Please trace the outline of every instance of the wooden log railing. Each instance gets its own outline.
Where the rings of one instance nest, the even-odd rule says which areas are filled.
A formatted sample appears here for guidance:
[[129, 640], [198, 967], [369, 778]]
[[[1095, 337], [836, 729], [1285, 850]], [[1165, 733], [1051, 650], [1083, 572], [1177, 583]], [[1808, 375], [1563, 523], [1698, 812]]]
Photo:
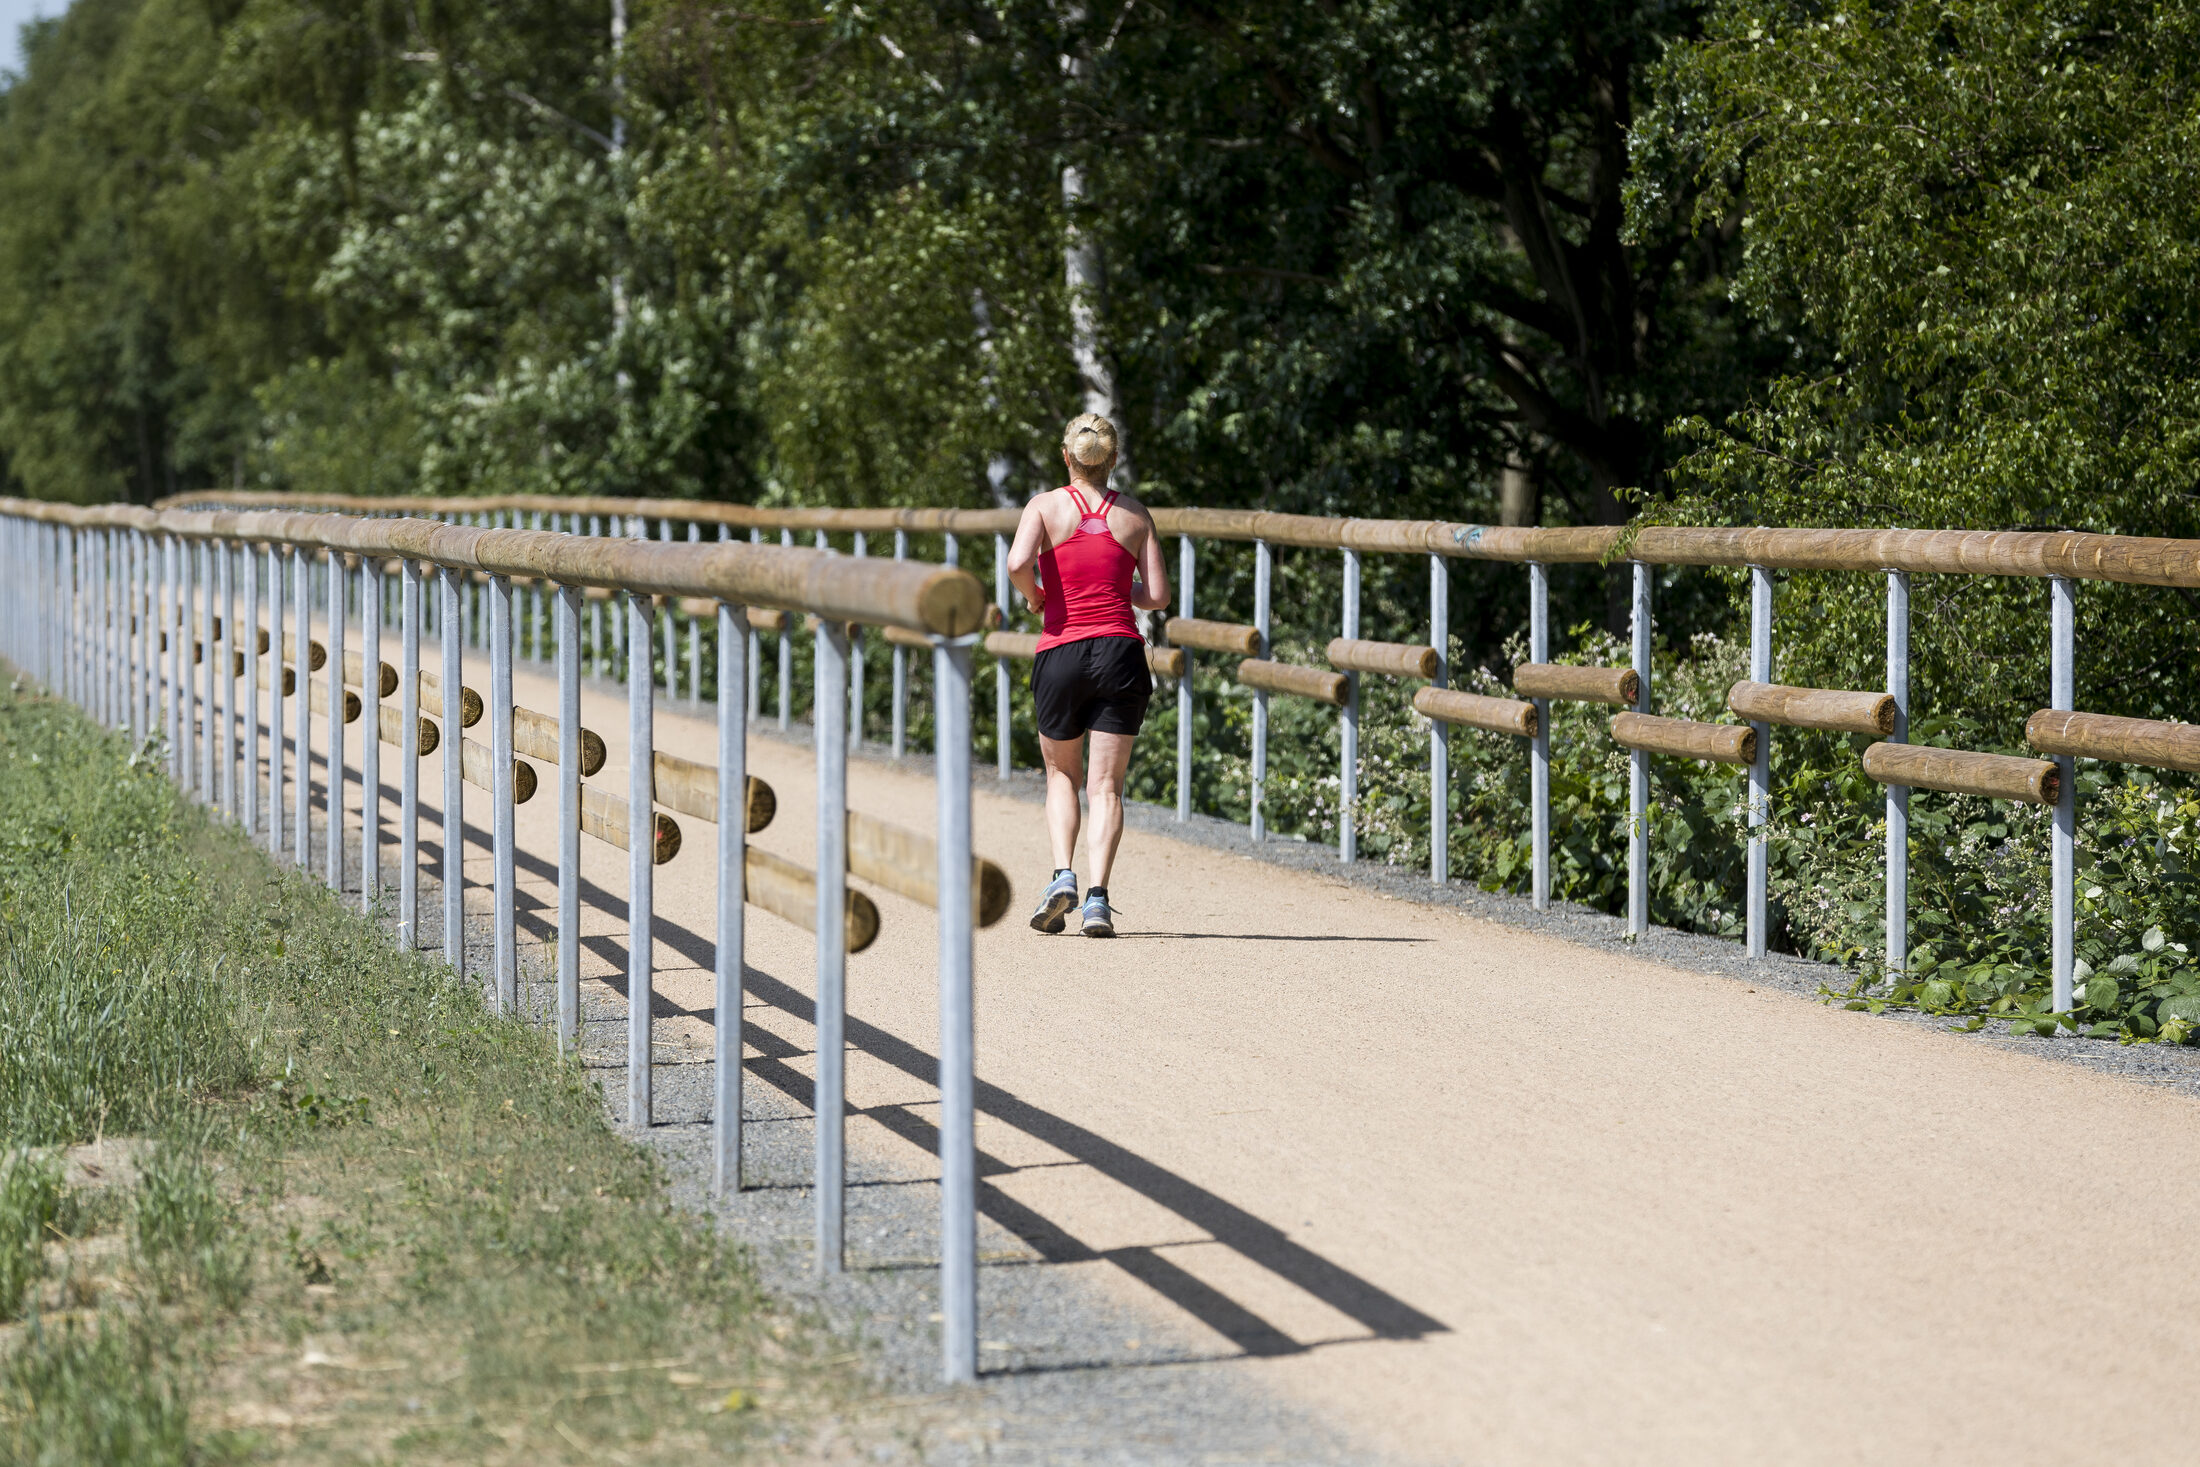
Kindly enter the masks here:
[[1498, 698], [1455, 690], [1424, 687], [1416, 690], [1412, 706], [1424, 716], [1443, 723], [1475, 728], [1483, 731], [1534, 738], [1538, 728], [1537, 707], [1531, 702]]
[[1442, 661], [1434, 647], [1338, 637], [1326, 644], [1325, 654], [1330, 664], [1338, 670], [1426, 680], [1436, 677]]
[[1756, 730], [1747, 724], [1725, 725], [1626, 712], [1610, 719], [1610, 735], [1620, 746], [1664, 756], [1735, 765], [1747, 765], [1755, 761], [1757, 746]]
[[1806, 688], [1743, 681], [1732, 685], [1727, 703], [1732, 712], [1746, 719], [1807, 729], [1853, 733], [1883, 738], [1896, 731], [1897, 703], [1891, 694]]
[[1256, 658], [1262, 650], [1260, 632], [1253, 626], [1198, 618], [1172, 617], [1165, 621], [1164, 634], [1171, 646]]
[[1264, 691], [1303, 697], [1342, 708], [1349, 700], [1349, 676], [1344, 673], [1262, 659], [1247, 659], [1238, 664], [1237, 681], [1246, 686]]
[[[1627, 561], [1656, 565], [2070, 578], [2163, 586], [2200, 587], [2200, 540], [2039, 531], [1685, 527], [1507, 527], [1437, 520], [1403, 521], [1192, 508], [1156, 508], [1150, 512], [1162, 534], [1308, 548], [1415, 554], [1513, 563], [1598, 564]], [[513, 495], [445, 499], [401, 496], [312, 496], [262, 491], [201, 491], [172, 496], [159, 504], [271, 510], [309, 502], [357, 514], [458, 515], [512, 512], [725, 525], [730, 529], [980, 535], [1013, 533], [1019, 510], [769, 508], [704, 501]]]
[[2033, 714], [2026, 724], [2026, 741], [2043, 753], [2088, 758], [2200, 773], [2200, 726], [2063, 710], [2041, 710]]
[[1639, 698], [1640, 676], [1633, 668], [1589, 667], [1529, 662], [1514, 668], [1513, 683], [1516, 692], [1527, 698], [1592, 702], [1621, 705], [1633, 704]]
[[1864, 772], [1879, 783], [2042, 805], [2055, 805], [2061, 790], [2061, 769], [2050, 761], [1910, 744], [1876, 743], [1865, 749], [1862, 760]]

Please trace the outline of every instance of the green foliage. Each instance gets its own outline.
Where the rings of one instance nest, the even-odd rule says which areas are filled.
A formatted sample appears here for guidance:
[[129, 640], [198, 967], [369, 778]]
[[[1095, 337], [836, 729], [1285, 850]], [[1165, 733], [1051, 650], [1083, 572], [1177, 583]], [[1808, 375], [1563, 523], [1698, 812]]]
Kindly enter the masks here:
[[[297, 1354], [301, 1336], [336, 1333], [390, 1359], [343, 1389], [341, 1408], [293, 1442], [301, 1453], [350, 1452], [363, 1435], [404, 1442], [401, 1453], [479, 1461], [506, 1420], [565, 1421], [571, 1434], [534, 1453], [544, 1461], [596, 1461], [605, 1449], [651, 1462], [737, 1452], [750, 1435], [784, 1431], [824, 1376], [799, 1322], [771, 1317], [748, 1265], [702, 1218], [669, 1207], [653, 1159], [609, 1130], [598, 1086], [541, 1031], [485, 1012], [479, 992], [390, 943], [378, 926], [208, 817], [66, 704], [0, 689], [0, 904], [15, 965], [4, 972], [8, 1106], [0, 1121], [0, 1293], [30, 1318], [0, 1346], [0, 1460], [49, 1463], [217, 1461], [252, 1442], [208, 1432], [202, 1419], [279, 1398], [288, 1376], [255, 1363]], [[25, 1139], [74, 1137], [142, 1135], [136, 1186], [71, 1192], [50, 1153], [25, 1153]], [[704, 1414], [687, 1381], [756, 1380], [767, 1348], [775, 1399], [756, 1412]], [[657, 1371], [611, 1395], [573, 1390], [576, 1376], [610, 1360], [692, 1361], [695, 1376]], [[87, 1066], [73, 1015], [95, 997], [104, 1006], [114, 1063]], [[155, 1046], [165, 1028], [202, 1052]], [[41, 1240], [68, 1261], [42, 1268]]]
[[0, 1157], [0, 1321], [17, 1318], [26, 1291], [44, 1272], [43, 1250], [49, 1225], [59, 1216], [62, 1197], [61, 1168], [52, 1157], [15, 1148]]
[[[1733, 290], [1762, 319], [1792, 321], [1834, 349], [1825, 370], [1783, 376], [1744, 414], [1687, 419], [1677, 518], [1712, 522], [2075, 529], [2180, 537], [2200, 532], [2191, 486], [2200, 464], [2200, 324], [2188, 289], [2200, 248], [2200, 165], [2194, 148], [2200, 21], [2189, 8], [2109, 0], [2072, 6], [2021, 0], [1814, 5], [1735, 0], [1716, 10], [1701, 41], [1675, 48], [1662, 68], [1663, 99], [1637, 141], [1637, 159], [1686, 159], [1705, 186], [1694, 213], [1706, 229], [1741, 209], [1745, 250]], [[2005, 744], [2046, 691], [2044, 588], [2034, 581], [1962, 577], [1920, 588], [1913, 655], [1920, 708], [1978, 718]], [[2175, 715], [2195, 670], [2188, 597], [2088, 582], [2079, 597], [2079, 707], [2142, 716]], [[1795, 577], [1800, 606], [1782, 643], [1796, 681], [1875, 687], [1879, 592], [1865, 577]], [[1640, 167], [1637, 204], [1659, 218], [1661, 167]]]
[[89, 1326], [74, 1320], [45, 1327], [0, 1363], [0, 1459], [42, 1467], [76, 1463], [128, 1463], [145, 1467], [182, 1467], [205, 1459], [191, 1439], [187, 1399], [169, 1362], [156, 1349], [151, 1331], [138, 1321], [109, 1317]]
[[164, 1146], [155, 1150], [143, 1169], [134, 1198], [133, 1242], [146, 1272], [164, 1298], [174, 1298], [187, 1288], [200, 1290], [220, 1308], [235, 1308], [248, 1286], [250, 1262], [236, 1224], [235, 1211], [217, 1190], [214, 1174], [203, 1154], [190, 1147]]
[[14, 1145], [64, 1144], [155, 1127], [213, 1094], [232, 1093], [250, 1081], [253, 1067], [246, 1035], [236, 1020], [227, 969], [192, 944], [199, 926], [187, 897], [162, 870], [173, 858], [165, 836], [172, 820], [172, 791], [151, 762], [122, 760], [119, 742], [102, 737], [99, 759], [85, 760], [82, 725], [58, 703], [19, 703], [0, 751], [0, 1027], [11, 1039], [0, 1051], [0, 1134]]

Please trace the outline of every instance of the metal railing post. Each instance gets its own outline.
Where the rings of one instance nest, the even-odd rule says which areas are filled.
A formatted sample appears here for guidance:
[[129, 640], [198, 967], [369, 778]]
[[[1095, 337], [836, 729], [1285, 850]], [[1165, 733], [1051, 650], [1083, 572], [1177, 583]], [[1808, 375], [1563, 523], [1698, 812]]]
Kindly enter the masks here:
[[[1898, 984], [1907, 969], [1908, 787], [1888, 784], [1885, 794], [1886, 849], [1885, 854], [1885, 922], [1886, 976], [1890, 984]], [[1910, 583], [1906, 571], [1887, 572], [1887, 689], [1896, 705], [1896, 722], [1888, 741], [1906, 744], [1910, 711], [1909, 664]]]
[[328, 635], [326, 672], [328, 681], [328, 777], [326, 787], [326, 878], [332, 891], [342, 893], [345, 873], [345, 739], [343, 671], [348, 614], [348, 570], [340, 553], [330, 551], [326, 572]]
[[843, 625], [821, 618], [815, 634], [813, 727], [815, 734], [817, 807], [816, 934], [817, 938], [815, 1164], [817, 1270], [821, 1274], [838, 1273], [844, 1266], [845, 1043], [847, 772], [845, 712], [847, 639]]
[[972, 638], [934, 638], [938, 936], [941, 1217], [941, 1306], [944, 1381], [964, 1385], [975, 1380], [978, 1346], [977, 1315], [975, 1166], [971, 738]]
[[579, 624], [583, 592], [580, 586], [557, 584], [553, 592], [555, 649], [559, 684], [559, 822], [557, 956], [557, 1031], [560, 1054], [577, 1049], [580, 1035], [579, 981], [580, 955], [580, 922], [581, 684]]
[[240, 541], [235, 549], [244, 584], [244, 602], [242, 620], [245, 671], [242, 677], [245, 712], [240, 725], [243, 739], [240, 801], [242, 823], [249, 840], [258, 834], [258, 818], [260, 709], [259, 690], [261, 659], [259, 640], [261, 626], [257, 566], [250, 546]]
[[[184, 783], [184, 741], [182, 722], [184, 715], [184, 668], [188, 665], [185, 644], [188, 638], [182, 625], [183, 603], [181, 592], [183, 548], [179, 538], [171, 534], [162, 536], [163, 583], [162, 587], [161, 638], [166, 644], [167, 675], [165, 679], [163, 716], [171, 778], [180, 786]], [[52, 686], [51, 670], [46, 681]]]
[[[761, 686], [762, 665], [760, 633], [752, 626], [748, 626], [745, 635], [748, 658], [747, 719], [752, 724], [760, 722], [762, 717]], [[750, 544], [761, 544], [761, 528], [752, 527], [749, 533]], [[746, 625], [745, 609], [743, 619]]]
[[629, 752], [629, 800], [628, 1120], [636, 1128], [648, 1127], [652, 1117], [653, 894], [654, 692], [651, 666], [653, 642], [653, 600], [645, 594], [627, 592]]
[[[1629, 878], [1627, 936], [1640, 937], [1648, 933], [1649, 896], [1647, 810], [1649, 801], [1648, 754], [1640, 749], [1630, 750]], [[1652, 707], [1652, 568], [1645, 562], [1633, 561], [1632, 655], [1639, 682], [1636, 711], [1649, 714]]]
[[[1193, 656], [1187, 651], [1185, 674], [1178, 680], [1177, 695], [1178, 724], [1177, 729], [1176, 807], [1175, 819], [1186, 822], [1191, 815], [1194, 705], [1193, 676]], [[1178, 597], [1181, 616], [1188, 618], [1196, 616], [1195, 601], [1196, 552], [1193, 537], [1183, 534], [1179, 539]]]
[[[1253, 841], [1265, 840], [1266, 826], [1264, 802], [1268, 748], [1268, 692], [1257, 688], [1253, 695], [1250, 786], [1250, 831]], [[1265, 659], [1271, 655], [1270, 616], [1273, 570], [1273, 551], [1268, 541], [1255, 541], [1254, 623], [1258, 637], [1257, 656]]]
[[364, 557], [360, 561], [362, 648], [361, 782], [362, 796], [361, 857], [361, 912], [372, 915], [381, 897], [381, 833], [380, 684], [383, 581], [381, 564], [378, 558]]
[[714, 957], [714, 1193], [721, 1197], [742, 1187], [743, 1072], [745, 995], [745, 863], [747, 799], [746, 742], [748, 717], [745, 693], [750, 656], [741, 609], [722, 602], [717, 607], [718, 767], [716, 926]]
[[[1749, 771], [1747, 873], [1746, 950], [1749, 959], [1763, 959], [1768, 951], [1769, 851], [1764, 829], [1769, 822], [1771, 725], [1761, 721], [1752, 724], [1756, 734], [1756, 754]], [[1750, 680], [1760, 683], [1772, 682], [1773, 580], [1766, 567], [1751, 566], [1751, 605]]]
[[[492, 974], [495, 1007], [500, 1014], [517, 1012], [516, 935], [513, 673], [514, 631], [512, 616], [513, 588], [509, 576], [493, 575], [490, 582], [489, 631], [492, 798], [493, 893]], [[646, 846], [646, 822], [637, 820], [632, 839]]]
[[[851, 748], [861, 750], [865, 737], [865, 668], [868, 641], [861, 627], [850, 626], [851, 649], [849, 675], [849, 733]], [[867, 557], [867, 535], [857, 530], [852, 537], [852, 555], [858, 559]]]
[[[1535, 699], [1536, 733], [1531, 742], [1531, 809], [1532, 905], [1535, 910], [1547, 910], [1551, 893], [1550, 765], [1550, 727], [1551, 705], [1549, 699]], [[1548, 566], [1539, 562], [1530, 562], [1529, 655], [1530, 664], [1548, 663], [1550, 658]]]
[[[777, 683], [777, 723], [780, 731], [785, 733], [790, 728], [793, 620], [790, 616], [787, 624], [778, 635]], [[794, 543], [792, 530], [783, 528], [780, 532], [780, 545], [790, 548]]]
[[[1360, 675], [1356, 672], [1346, 673], [1346, 703], [1341, 711], [1340, 746], [1339, 856], [1342, 863], [1352, 863], [1356, 857], [1356, 816], [1359, 731]], [[1343, 596], [1342, 637], [1358, 639], [1360, 619], [1360, 562], [1357, 550], [1345, 549], [1343, 555]]]
[[283, 565], [279, 546], [271, 540], [266, 548], [270, 650], [267, 666], [269, 677], [269, 748], [268, 793], [269, 817], [267, 845], [270, 856], [280, 860], [284, 846], [285, 812], [285, 698], [282, 679], [286, 663], [283, 655], [284, 607]]
[[442, 771], [442, 860], [443, 948], [446, 962], [459, 977], [465, 973], [465, 931], [464, 922], [465, 854], [462, 731], [463, 592], [459, 570], [440, 566], [437, 575], [441, 598], [440, 659], [440, 693], [443, 711], [442, 737], [438, 744]]
[[[1007, 657], [995, 657], [995, 672], [997, 751], [997, 778], [1004, 781], [1011, 777], [1013, 765], [1012, 665]], [[994, 578], [995, 606], [1004, 629], [1009, 623], [1011, 584], [1008, 572], [1009, 537], [997, 533], [994, 537], [995, 551], [995, 573]]]
[[[2054, 756], [2061, 775], [2054, 813], [2051, 852], [2052, 890], [2052, 1007], [2057, 1014], [2071, 1010], [2074, 998], [2075, 761], [2071, 755]], [[2075, 607], [2074, 581], [2057, 575], [2050, 579], [2051, 623], [2051, 709], [2074, 710], [2074, 641]]]
[[220, 811], [234, 823], [237, 817], [235, 713], [236, 685], [234, 666], [238, 630], [231, 544], [225, 541], [213, 541], [209, 548], [215, 574], [216, 635], [209, 652], [214, 666], [214, 689], [209, 701], [219, 732], [216, 741], [216, 779]]
[[423, 604], [421, 563], [410, 558], [401, 561], [399, 607], [400, 639], [400, 710], [402, 725], [400, 754], [399, 907], [399, 940], [409, 950], [419, 947], [419, 885], [420, 663]]
[[218, 614], [217, 609], [214, 566], [210, 542], [202, 539], [194, 543], [200, 633], [193, 651], [196, 660], [193, 680], [196, 694], [193, 723], [198, 769], [195, 793], [210, 808], [217, 807], [218, 793], [215, 769], [216, 732], [215, 681], [218, 660], [214, 624]]
[[310, 735], [310, 700], [311, 566], [303, 546], [291, 547], [295, 631], [294, 676], [294, 728], [296, 779], [293, 800], [293, 834], [296, 865], [310, 873], [310, 799], [311, 777]]
[[[1440, 720], [1430, 720], [1430, 876], [1433, 885], [1442, 886], [1448, 883], [1449, 795], [1448, 725]], [[1430, 686], [1441, 689], [1448, 686], [1449, 662], [1449, 570], [1447, 558], [1434, 554], [1429, 557], [1431, 643], [1437, 654], [1437, 665]]]
[[[677, 669], [677, 625], [680, 615], [677, 598], [668, 598], [664, 609], [663, 632], [663, 647], [665, 663], [664, 683], [668, 704], [678, 699]], [[669, 543], [673, 539], [670, 519], [659, 519], [659, 543]]]
[[[907, 650], [897, 645], [893, 648], [891, 662], [892, 700], [891, 733], [892, 755], [897, 760], [903, 757], [906, 751], [907, 678]], [[898, 528], [894, 533], [894, 559], [899, 562], [907, 558], [907, 533]]]

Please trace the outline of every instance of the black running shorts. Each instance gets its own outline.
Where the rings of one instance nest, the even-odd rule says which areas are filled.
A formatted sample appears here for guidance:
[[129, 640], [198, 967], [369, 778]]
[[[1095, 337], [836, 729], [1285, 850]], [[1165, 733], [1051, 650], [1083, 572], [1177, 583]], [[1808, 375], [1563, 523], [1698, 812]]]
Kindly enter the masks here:
[[1064, 741], [1076, 739], [1089, 731], [1134, 735], [1141, 729], [1152, 693], [1152, 681], [1146, 662], [1144, 641], [1134, 637], [1103, 636], [1057, 645], [1037, 654], [1031, 677], [1039, 731], [1047, 738]]

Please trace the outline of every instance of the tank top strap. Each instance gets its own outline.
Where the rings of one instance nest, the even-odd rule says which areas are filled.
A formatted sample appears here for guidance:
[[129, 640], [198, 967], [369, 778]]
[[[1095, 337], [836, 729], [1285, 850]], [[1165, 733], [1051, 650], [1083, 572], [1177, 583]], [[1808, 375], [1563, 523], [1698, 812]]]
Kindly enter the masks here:
[[1094, 512], [1076, 485], [1072, 484], [1064, 486], [1077, 504], [1081, 518], [1089, 516]]

